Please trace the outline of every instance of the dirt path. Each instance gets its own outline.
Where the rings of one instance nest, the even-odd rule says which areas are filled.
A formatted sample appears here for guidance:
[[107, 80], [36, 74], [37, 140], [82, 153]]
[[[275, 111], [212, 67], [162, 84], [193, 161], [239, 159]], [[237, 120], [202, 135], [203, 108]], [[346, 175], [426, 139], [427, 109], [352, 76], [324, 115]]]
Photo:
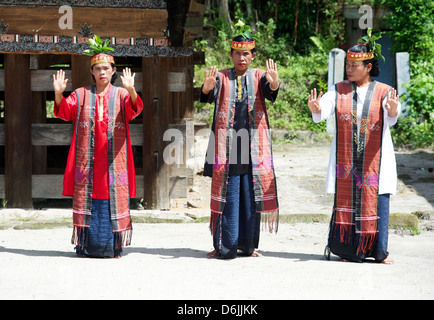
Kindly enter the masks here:
[[391, 234], [389, 238], [391, 255], [395, 261], [394, 265], [388, 266], [370, 262], [360, 264], [340, 262], [334, 255], [330, 261], [322, 259], [328, 229], [325, 223], [295, 224], [282, 224], [277, 235], [263, 232], [261, 236], [260, 251], [264, 256], [260, 258], [241, 257], [227, 261], [206, 258], [206, 253], [212, 249], [211, 239], [206, 223], [188, 223], [184, 224], [135, 224], [132, 245], [124, 250], [124, 256], [119, 259], [96, 259], [75, 257], [70, 242], [71, 228], [58, 228], [51, 230], [4, 230], [0, 232], [0, 299], [178, 299], [182, 300], [199, 299], [345, 299], [434, 299], [434, 232], [429, 232], [416, 236]]
[[[415, 236], [395, 230], [390, 230], [389, 251], [396, 264], [389, 266], [368, 262], [360, 264], [339, 262], [335, 255], [329, 262], [322, 258], [328, 231], [328, 223], [282, 223], [277, 234], [262, 232], [259, 250], [265, 255], [261, 258], [242, 257], [227, 261], [206, 258], [206, 253], [212, 249], [212, 240], [206, 223], [165, 223], [159, 224], [135, 223], [131, 248], [127, 246], [121, 259], [99, 259], [77, 258], [70, 243], [72, 229], [66, 226], [52, 229], [18, 230], [8, 227], [0, 231], [0, 299], [230, 299], [434, 299], [434, 232], [428, 224]], [[278, 184], [281, 214], [312, 213], [330, 214], [333, 198], [324, 194], [325, 176], [330, 146], [309, 147], [288, 145], [274, 147], [276, 172]], [[433, 212], [433, 173], [428, 170], [434, 166], [433, 151], [397, 152], [399, 181], [398, 194], [392, 200], [391, 212], [408, 213], [416, 211]], [[200, 208], [187, 208], [185, 199], [173, 203], [178, 205], [172, 211], [149, 213], [163, 217], [176, 217], [192, 220], [184, 214], [208, 216], [210, 179], [198, 175], [187, 199], [198, 204]], [[33, 211], [8, 209], [0, 211], [0, 226], [14, 219], [19, 221], [70, 218], [71, 209], [56, 209]], [[146, 216], [146, 211], [133, 211], [133, 215]]]
[[[333, 195], [325, 194], [325, 183], [330, 151], [330, 145], [304, 146], [289, 144], [273, 145], [273, 151], [278, 190], [280, 210], [281, 214], [326, 214], [330, 215], [333, 203]], [[434, 212], [434, 150], [417, 150], [415, 151], [396, 151], [398, 181], [397, 194], [391, 198], [391, 213]], [[200, 214], [201, 210], [209, 211], [210, 178], [196, 175], [194, 191], [189, 193], [188, 198], [201, 206], [196, 211]], [[179, 206], [173, 210], [184, 210], [186, 201], [181, 199], [175, 203]], [[199, 171], [204, 159], [199, 155], [196, 167]]]

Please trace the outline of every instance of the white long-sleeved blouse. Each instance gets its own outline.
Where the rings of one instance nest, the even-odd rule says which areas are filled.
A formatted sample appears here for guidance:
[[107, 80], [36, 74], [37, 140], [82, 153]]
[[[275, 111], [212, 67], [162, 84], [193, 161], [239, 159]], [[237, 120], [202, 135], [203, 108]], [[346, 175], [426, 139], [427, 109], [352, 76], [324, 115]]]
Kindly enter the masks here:
[[[395, 117], [390, 117], [385, 107], [388, 97], [384, 97], [382, 105], [384, 110], [384, 120], [382, 140], [381, 157], [379, 184], [379, 194], [390, 194], [395, 195], [397, 187], [397, 180], [396, 163], [394, 149], [389, 127], [395, 125], [401, 111], [401, 103], [398, 104], [398, 115]], [[327, 119], [334, 114], [336, 107], [336, 90], [334, 85], [320, 99], [321, 114], [312, 113], [313, 122], [318, 123]], [[336, 161], [336, 130], [333, 138], [326, 180], [326, 193], [335, 193]], [[364, 87], [357, 87], [357, 100], [358, 134], [359, 132], [363, 106], [368, 88], [368, 86]]]

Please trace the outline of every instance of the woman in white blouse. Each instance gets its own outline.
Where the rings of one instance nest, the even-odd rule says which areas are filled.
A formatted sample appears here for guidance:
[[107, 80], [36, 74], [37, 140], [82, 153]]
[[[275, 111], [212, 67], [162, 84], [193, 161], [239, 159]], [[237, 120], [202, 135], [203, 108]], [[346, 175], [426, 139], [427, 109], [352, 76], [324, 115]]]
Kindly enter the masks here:
[[390, 194], [396, 194], [397, 178], [395, 156], [389, 126], [393, 126], [397, 121], [401, 107], [396, 90], [371, 78], [379, 75], [378, 60], [368, 45], [357, 44], [347, 51], [346, 71], [348, 79], [331, 87], [327, 93], [317, 95], [316, 89], [312, 90], [308, 99], [308, 105], [315, 123], [325, 120], [332, 116], [336, 116], [336, 127], [329, 162], [326, 185], [326, 193], [335, 193], [335, 200], [327, 249], [341, 257], [343, 261], [361, 261], [370, 256], [385, 264], [395, 263], [388, 255], [387, 249]]

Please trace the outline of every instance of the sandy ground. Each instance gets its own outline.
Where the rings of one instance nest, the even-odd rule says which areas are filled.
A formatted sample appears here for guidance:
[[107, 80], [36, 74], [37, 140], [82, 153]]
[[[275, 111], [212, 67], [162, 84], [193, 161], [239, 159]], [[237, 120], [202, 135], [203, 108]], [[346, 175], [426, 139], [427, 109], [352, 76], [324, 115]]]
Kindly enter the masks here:
[[[358, 263], [343, 263], [334, 255], [329, 262], [322, 257], [328, 232], [328, 223], [311, 223], [281, 224], [277, 234], [261, 233], [260, 250], [262, 258], [239, 257], [228, 261], [206, 258], [206, 253], [212, 249], [212, 240], [206, 223], [158, 224], [135, 223], [132, 245], [124, 249], [124, 256], [119, 259], [77, 258], [70, 241], [72, 231], [70, 227], [35, 230], [16, 230], [10, 227], [0, 231], [0, 299], [218, 299], [384, 299], [434, 299], [434, 231], [424, 226], [418, 235], [390, 229], [389, 246], [390, 255], [396, 262], [390, 266], [372, 262]], [[306, 213], [330, 213], [333, 199], [323, 193], [329, 150], [329, 146], [309, 147], [286, 145], [275, 147], [275, 160], [281, 210], [282, 214]], [[398, 194], [392, 198], [391, 212], [404, 213], [419, 211], [429, 213], [434, 211], [433, 175], [428, 169], [434, 167], [433, 151], [414, 151], [410, 152], [397, 152], [399, 181]], [[180, 199], [171, 212], [151, 213], [163, 216], [176, 216], [187, 219], [186, 214], [207, 215], [207, 199], [205, 195], [209, 192], [209, 179], [198, 176], [188, 198], [201, 206], [195, 209], [186, 208]], [[71, 215], [69, 209], [57, 209], [30, 211], [9, 209], [0, 211], [0, 225], [20, 216], [22, 220], [30, 216], [37, 220]], [[143, 215], [143, 211], [136, 211], [132, 214]]]
[[434, 299], [434, 236], [430, 233], [413, 236], [390, 235], [390, 251], [396, 263], [391, 266], [374, 263], [342, 263], [335, 256], [329, 261], [322, 259], [328, 227], [324, 224], [313, 224], [281, 225], [278, 235], [262, 233], [260, 247], [264, 256], [260, 258], [241, 257], [227, 261], [206, 258], [206, 253], [212, 249], [210, 235], [205, 224], [135, 224], [133, 245], [125, 249], [125, 255], [119, 259], [93, 259], [76, 257], [68, 241], [72, 229], [65, 228], [46, 230], [1, 231], [0, 259], [0, 299], [207, 299], [408, 299]]
[[[273, 146], [273, 152], [278, 191], [280, 211], [281, 214], [326, 214], [330, 215], [333, 204], [333, 195], [325, 193], [325, 183], [329, 157], [331, 146], [326, 144], [312, 146], [306, 145], [281, 144]], [[398, 182], [396, 195], [391, 197], [390, 213], [434, 212], [434, 150], [416, 150], [410, 151], [396, 150]], [[189, 198], [200, 205], [198, 213], [204, 208], [207, 214], [209, 206], [210, 178], [197, 175], [195, 179], [195, 192], [189, 193]], [[204, 156], [200, 154], [193, 165], [199, 170], [202, 168]], [[185, 200], [179, 200], [179, 208], [184, 209]]]

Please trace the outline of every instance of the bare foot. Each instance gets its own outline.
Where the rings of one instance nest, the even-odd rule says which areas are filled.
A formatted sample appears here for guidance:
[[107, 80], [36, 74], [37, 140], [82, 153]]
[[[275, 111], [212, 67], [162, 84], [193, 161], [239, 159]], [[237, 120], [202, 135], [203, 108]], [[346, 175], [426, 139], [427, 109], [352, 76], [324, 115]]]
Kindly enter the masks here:
[[254, 257], [262, 257], [263, 255], [255, 250], [256, 251], [252, 251], [254, 252], [249, 256]]
[[394, 264], [394, 260], [388, 257], [386, 258], [385, 259], [380, 261], [383, 265], [384, 264], [390, 265]]
[[351, 262], [348, 260], [343, 258], [342, 257], [340, 261], [343, 262]]
[[[209, 258], [213, 258], [217, 257], [217, 253], [216, 250], [214, 250], [212, 251], [208, 253], [207, 252], [207, 257]], [[251, 257], [262, 257], [263, 255], [255, 250], [250, 256]]]
[[216, 250], [214, 250], [212, 251], [208, 253], [207, 252], [207, 257], [209, 258], [213, 258], [217, 257], [217, 253]]

